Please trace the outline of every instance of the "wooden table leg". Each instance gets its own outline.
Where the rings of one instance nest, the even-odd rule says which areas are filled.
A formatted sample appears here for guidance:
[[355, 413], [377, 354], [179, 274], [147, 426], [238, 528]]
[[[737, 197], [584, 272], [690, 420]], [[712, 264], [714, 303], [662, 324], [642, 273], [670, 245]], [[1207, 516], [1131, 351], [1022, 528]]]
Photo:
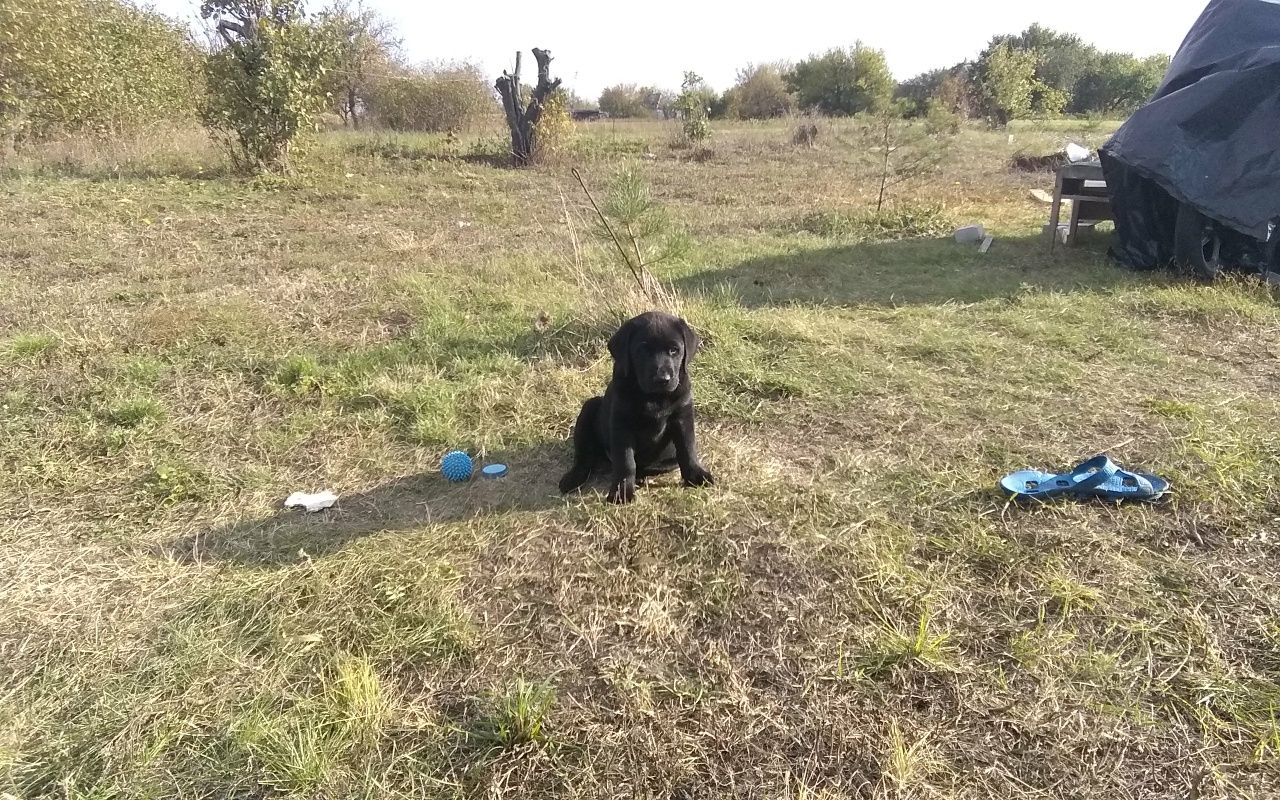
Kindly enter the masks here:
[[1055, 188], [1051, 210], [1049, 228], [1050, 226], [1050, 252], [1053, 252], [1056, 247], [1058, 235], [1057, 231], [1060, 219], [1060, 215], [1062, 202], [1063, 182], [1063, 178], [1060, 171], [1056, 177]]

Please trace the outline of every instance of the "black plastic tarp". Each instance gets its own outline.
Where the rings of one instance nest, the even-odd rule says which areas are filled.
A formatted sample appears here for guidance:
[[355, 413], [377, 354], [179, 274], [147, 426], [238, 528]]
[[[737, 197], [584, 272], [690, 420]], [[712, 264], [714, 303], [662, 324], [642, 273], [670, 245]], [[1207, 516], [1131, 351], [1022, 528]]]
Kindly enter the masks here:
[[1154, 98], [1125, 123], [1100, 151], [1116, 218], [1117, 243], [1111, 252], [1121, 262], [1136, 269], [1160, 266], [1172, 261], [1175, 220], [1179, 203], [1186, 203], [1230, 229], [1260, 242], [1269, 241], [1280, 218], [1280, 0], [1212, 0], [1183, 42]]

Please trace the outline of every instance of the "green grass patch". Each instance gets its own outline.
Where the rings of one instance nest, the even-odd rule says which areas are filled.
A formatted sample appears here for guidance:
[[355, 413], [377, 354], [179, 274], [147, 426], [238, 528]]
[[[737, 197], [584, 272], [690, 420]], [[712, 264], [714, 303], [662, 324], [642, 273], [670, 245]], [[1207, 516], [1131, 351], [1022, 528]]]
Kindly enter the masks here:
[[[1108, 131], [1089, 121], [963, 130], [936, 172], [898, 184], [888, 213], [874, 214], [877, 161], [867, 119], [824, 119], [816, 148], [793, 146], [794, 122], [715, 123], [714, 156], [702, 162], [670, 148], [676, 122], [618, 120], [578, 126], [577, 160], [590, 187], [624, 168], [690, 245], [652, 266], [666, 296], [648, 300], [595, 233], [594, 211], [560, 168], [508, 169], [502, 126], [453, 137], [323, 133], [293, 177], [258, 181], [162, 176], [165, 157], [79, 171], [12, 166], [0, 216], [0, 308], [0, 796], [81, 798], [600, 797], [636, 788], [671, 797], [905, 797], [1144, 796], [1170, 788], [1207, 797], [1270, 797], [1278, 757], [1275, 515], [1280, 499], [1275, 298], [1262, 286], [1230, 280], [1208, 287], [1112, 267], [1101, 234], [1050, 252], [1028, 190], [1049, 178], [1006, 171], [1012, 151], [1048, 151], [1067, 138], [1095, 147]], [[558, 493], [576, 412], [612, 375], [606, 340], [625, 317], [655, 305], [679, 309], [705, 340], [692, 368], [700, 447], [717, 485], [685, 490], [676, 474], [653, 478], [626, 509], [606, 504], [607, 473], [569, 498]], [[1011, 504], [995, 488], [1000, 475], [1025, 466], [1061, 469], [1099, 451], [1172, 479], [1174, 494], [1159, 505]], [[457, 447], [511, 468], [507, 478], [451, 485], [438, 473], [442, 453]], [[953, 223], [974, 221], [997, 235], [988, 254], [950, 240]], [[336, 507], [313, 515], [281, 507], [291, 492], [336, 492]]]
[[6, 344], [6, 349], [13, 358], [21, 360], [31, 359], [50, 352], [58, 346], [58, 338], [49, 334], [21, 334], [10, 339]]
[[860, 242], [888, 242], [909, 239], [939, 238], [950, 235], [954, 229], [954, 220], [941, 205], [893, 205], [878, 211], [831, 211], [813, 212], [802, 217], [793, 224], [795, 230], [807, 232], [821, 237]]
[[102, 415], [103, 419], [110, 424], [125, 428], [136, 428], [153, 421], [158, 421], [164, 417], [164, 410], [158, 401], [152, 398], [141, 397], [120, 401], [105, 409]]

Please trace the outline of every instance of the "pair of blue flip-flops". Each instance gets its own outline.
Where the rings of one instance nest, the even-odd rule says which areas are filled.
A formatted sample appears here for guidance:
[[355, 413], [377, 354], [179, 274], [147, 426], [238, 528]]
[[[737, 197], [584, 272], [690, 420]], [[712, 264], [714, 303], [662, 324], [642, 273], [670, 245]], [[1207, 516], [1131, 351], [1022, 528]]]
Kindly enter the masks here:
[[1048, 500], [1060, 497], [1097, 498], [1110, 501], [1136, 500], [1151, 501], [1159, 499], [1169, 491], [1170, 485], [1168, 481], [1155, 475], [1125, 470], [1105, 455], [1100, 455], [1082, 463], [1067, 473], [1053, 474], [1031, 469], [1011, 473], [1000, 481], [1001, 488], [1009, 495], [1016, 499]]

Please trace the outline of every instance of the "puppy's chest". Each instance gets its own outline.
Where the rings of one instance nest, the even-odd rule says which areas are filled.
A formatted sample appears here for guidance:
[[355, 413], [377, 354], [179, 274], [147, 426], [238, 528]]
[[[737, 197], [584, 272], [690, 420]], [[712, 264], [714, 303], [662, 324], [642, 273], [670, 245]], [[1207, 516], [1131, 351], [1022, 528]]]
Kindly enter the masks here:
[[664, 433], [672, 423], [675, 413], [678, 409], [678, 404], [667, 402], [651, 400], [646, 400], [637, 407], [634, 422], [635, 429], [650, 438], [658, 438]]
[[642, 402], [640, 409], [641, 416], [655, 418], [660, 418], [664, 421], [674, 413], [678, 407], [678, 403], [657, 399], [647, 399]]

